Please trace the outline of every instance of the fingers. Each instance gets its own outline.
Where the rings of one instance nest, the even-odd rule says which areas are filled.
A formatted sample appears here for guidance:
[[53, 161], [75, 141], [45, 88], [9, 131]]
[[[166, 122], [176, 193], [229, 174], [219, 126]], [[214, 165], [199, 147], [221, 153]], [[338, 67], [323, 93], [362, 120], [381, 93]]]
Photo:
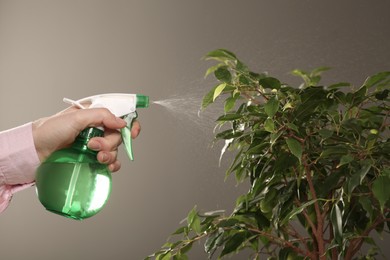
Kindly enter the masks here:
[[113, 163], [117, 160], [117, 156], [118, 152], [117, 150], [113, 151], [99, 151], [97, 157], [98, 161], [105, 164], [109, 164]]
[[[122, 138], [119, 132], [115, 130], [106, 129], [105, 132], [104, 137], [95, 137], [90, 140], [87, 147], [95, 151], [115, 151], [117, 148], [122, 142]], [[133, 126], [131, 131], [132, 135], [132, 138], [136, 138], [139, 134], [141, 129], [140, 125], [138, 121], [134, 121]]]
[[121, 166], [120, 162], [117, 159], [117, 151], [108, 152], [106, 151], [100, 151], [97, 156], [97, 158], [100, 163], [107, 164], [110, 171], [114, 172], [119, 170]]
[[120, 162], [117, 160], [118, 148], [122, 141], [120, 133], [115, 130], [106, 129], [104, 137], [95, 137], [90, 140], [88, 144], [88, 147], [93, 150], [98, 151], [97, 158], [100, 163], [107, 164], [110, 171], [115, 172], [119, 170], [121, 166]]
[[106, 129], [105, 132], [104, 137], [95, 137], [90, 140], [88, 144], [88, 148], [95, 151], [113, 151], [117, 150], [117, 148], [122, 142], [121, 134], [118, 131], [114, 130]]
[[111, 172], [115, 172], [119, 171], [120, 167], [121, 169], [121, 165], [120, 161], [116, 160], [115, 162], [109, 165], [108, 166], [108, 167]]
[[108, 109], [104, 108], [95, 108], [91, 109], [80, 109], [76, 110], [70, 109], [66, 112], [63, 112], [64, 115], [70, 116], [74, 116], [74, 127], [80, 131], [88, 127], [92, 127], [103, 126], [109, 129], [118, 129], [122, 128], [126, 126], [126, 122], [122, 119], [117, 117], [111, 113]]
[[[118, 148], [122, 142], [122, 138], [120, 132], [116, 130], [126, 126], [126, 122], [122, 119], [115, 116], [107, 109], [103, 108], [87, 109], [68, 108], [68, 109], [61, 112], [64, 116], [75, 116], [75, 128], [80, 131], [87, 127], [103, 126], [105, 129], [104, 137], [95, 137], [90, 140], [87, 147], [98, 152], [97, 157], [98, 161], [102, 163], [107, 164], [110, 171], [115, 172], [119, 170], [122, 164], [117, 160]], [[136, 138], [139, 134], [141, 130], [141, 127], [139, 122], [135, 120], [132, 125], [131, 134], [132, 138]]]
[[141, 128], [140, 124], [136, 119], [133, 123], [131, 131], [131, 135], [133, 139], [137, 137], [139, 134], [141, 130]]

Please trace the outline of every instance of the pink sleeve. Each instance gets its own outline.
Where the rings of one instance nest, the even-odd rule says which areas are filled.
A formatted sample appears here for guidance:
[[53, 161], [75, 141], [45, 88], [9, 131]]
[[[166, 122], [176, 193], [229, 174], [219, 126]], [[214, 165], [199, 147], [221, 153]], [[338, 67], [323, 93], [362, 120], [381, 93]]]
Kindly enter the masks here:
[[14, 193], [20, 190], [24, 189], [33, 185], [35, 178], [35, 170], [40, 162], [36, 152], [32, 134], [32, 122], [6, 131], [0, 132], [0, 212], [4, 211], [7, 207]]

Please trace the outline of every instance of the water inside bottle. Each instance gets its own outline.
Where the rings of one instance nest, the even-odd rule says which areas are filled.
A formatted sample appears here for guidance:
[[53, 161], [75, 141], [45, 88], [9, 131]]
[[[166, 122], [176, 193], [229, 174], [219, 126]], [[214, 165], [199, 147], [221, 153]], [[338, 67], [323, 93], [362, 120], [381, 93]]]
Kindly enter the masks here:
[[40, 200], [47, 210], [71, 218], [79, 220], [93, 216], [100, 211], [107, 201], [111, 191], [111, 175], [106, 166], [98, 163], [69, 163], [45, 162], [39, 168], [39, 173], [36, 178], [37, 193]]

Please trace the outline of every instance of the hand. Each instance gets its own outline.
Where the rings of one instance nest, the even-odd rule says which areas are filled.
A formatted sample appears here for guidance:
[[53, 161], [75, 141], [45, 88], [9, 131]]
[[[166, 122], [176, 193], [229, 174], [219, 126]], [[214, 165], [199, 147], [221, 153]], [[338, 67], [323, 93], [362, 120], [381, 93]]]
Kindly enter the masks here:
[[[109, 169], [113, 172], [118, 171], [121, 165], [117, 159], [118, 147], [122, 142], [120, 133], [116, 130], [126, 126], [126, 122], [112, 114], [110, 111], [104, 108], [84, 109], [80, 109], [72, 107], [50, 117], [39, 119], [33, 123], [33, 137], [38, 156], [42, 163], [52, 152], [70, 146], [81, 131], [88, 127], [104, 126], [105, 130], [104, 137], [95, 137], [90, 140], [88, 144], [89, 148], [98, 152], [97, 158], [100, 162], [108, 165]], [[136, 138], [140, 131], [140, 124], [135, 121], [132, 128], [132, 138]]]

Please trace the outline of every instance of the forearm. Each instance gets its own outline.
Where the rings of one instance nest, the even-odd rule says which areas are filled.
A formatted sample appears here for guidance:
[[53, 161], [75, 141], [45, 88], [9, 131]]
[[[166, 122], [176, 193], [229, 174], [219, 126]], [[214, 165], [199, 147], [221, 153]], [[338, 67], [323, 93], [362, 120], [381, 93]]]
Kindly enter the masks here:
[[32, 124], [28, 123], [19, 127], [11, 129], [6, 131], [0, 132], [0, 212], [6, 208], [13, 194], [18, 191], [27, 187], [31, 186], [35, 179], [35, 170], [40, 162], [35, 147], [32, 132]]

